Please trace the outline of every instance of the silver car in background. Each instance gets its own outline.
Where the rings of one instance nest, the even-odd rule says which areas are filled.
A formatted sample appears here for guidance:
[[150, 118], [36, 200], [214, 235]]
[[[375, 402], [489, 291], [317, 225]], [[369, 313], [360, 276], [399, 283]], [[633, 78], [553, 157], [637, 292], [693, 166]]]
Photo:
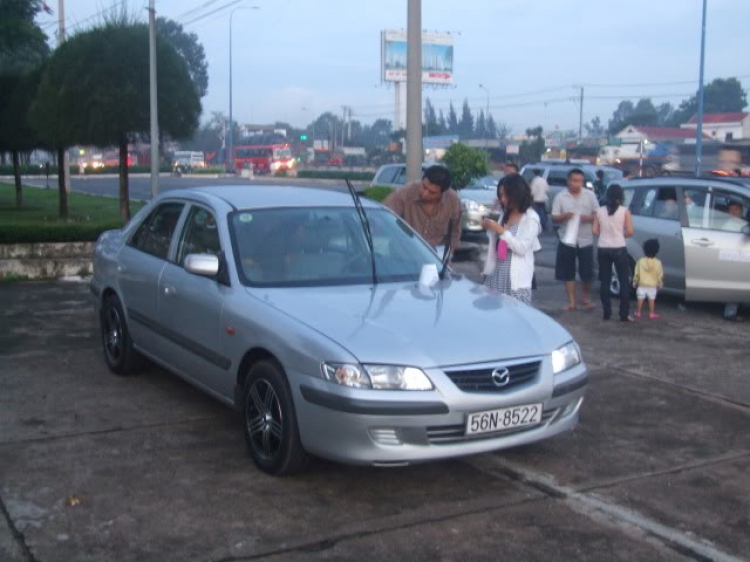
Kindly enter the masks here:
[[[750, 303], [750, 186], [741, 179], [668, 177], [637, 179], [623, 182], [624, 202], [633, 215], [635, 235], [626, 242], [632, 269], [643, 254], [642, 246], [646, 239], [654, 238], [660, 241], [659, 258], [662, 262], [664, 271], [664, 291], [692, 301]], [[611, 289], [615, 294], [619, 289], [615, 278]]]
[[572, 335], [545, 314], [451, 273], [421, 284], [420, 276], [443, 269], [438, 256], [406, 223], [377, 202], [361, 200], [370, 228], [366, 230], [349, 194], [302, 188], [232, 186], [170, 191], [154, 199], [121, 230], [105, 232], [96, 243], [92, 284], [105, 361], [112, 372], [123, 375], [137, 371], [144, 357], [173, 372], [205, 392], [241, 412], [246, 443], [258, 468], [276, 475], [302, 470], [310, 454], [348, 463], [390, 466], [485, 452], [535, 442], [574, 428], [589, 377]]

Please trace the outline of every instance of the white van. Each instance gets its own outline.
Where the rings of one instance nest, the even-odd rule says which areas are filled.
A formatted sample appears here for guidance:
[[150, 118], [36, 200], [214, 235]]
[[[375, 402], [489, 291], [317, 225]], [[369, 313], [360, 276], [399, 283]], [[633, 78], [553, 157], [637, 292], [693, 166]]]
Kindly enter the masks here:
[[202, 152], [186, 151], [176, 151], [174, 154], [171, 168], [183, 171], [190, 171], [197, 168], [206, 168], [204, 153]]

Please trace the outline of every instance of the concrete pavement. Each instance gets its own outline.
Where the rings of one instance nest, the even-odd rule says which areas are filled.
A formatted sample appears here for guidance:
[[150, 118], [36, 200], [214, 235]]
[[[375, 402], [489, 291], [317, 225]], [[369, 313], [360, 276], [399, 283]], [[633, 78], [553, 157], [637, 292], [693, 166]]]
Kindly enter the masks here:
[[[318, 460], [307, 474], [276, 480], [257, 471], [248, 458], [237, 414], [157, 367], [134, 378], [117, 378], [108, 372], [100, 355], [97, 328], [85, 283], [28, 282], [0, 285], [0, 482], [0, 559], [16, 561], [117, 561], [372, 560], [750, 560], [750, 389], [746, 364], [750, 325], [724, 322], [708, 307], [680, 308], [678, 300], [662, 300], [663, 320], [630, 324], [601, 320], [597, 312], [561, 313], [562, 291], [548, 268], [540, 267], [535, 304], [564, 324], [581, 344], [592, 378], [578, 429], [555, 439], [516, 450], [397, 469], [349, 467]], [[463, 261], [457, 267], [472, 276], [477, 265]]]

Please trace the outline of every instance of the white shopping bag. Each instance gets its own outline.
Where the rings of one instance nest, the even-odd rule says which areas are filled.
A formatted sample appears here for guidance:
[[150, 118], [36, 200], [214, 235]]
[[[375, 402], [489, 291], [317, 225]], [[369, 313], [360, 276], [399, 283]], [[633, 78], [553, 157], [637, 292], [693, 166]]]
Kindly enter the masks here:
[[564, 236], [562, 240], [563, 243], [569, 246], [576, 246], [577, 244], [578, 235], [580, 224], [580, 215], [575, 213], [572, 218], [568, 220], [565, 230]]

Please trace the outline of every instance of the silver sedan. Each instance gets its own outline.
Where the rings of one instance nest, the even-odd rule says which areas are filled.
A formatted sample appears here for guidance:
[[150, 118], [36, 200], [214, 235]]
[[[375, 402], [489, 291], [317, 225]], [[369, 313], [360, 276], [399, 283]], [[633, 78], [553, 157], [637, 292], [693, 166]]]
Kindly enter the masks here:
[[302, 469], [311, 455], [357, 464], [394, 465], [486, 452], [546, 439], [575, 427], [588, 379], [579, 349], [570, 334], [551, 318], [512, 299], [499, 296], [451, 272], [439, 276], [442, 264], [431, 248], [401, 219], [376, 202], [363, 201], [364, 220], [348, 195], [316, 189], [239, 186], [172, 191], [155, 198], [122, 229], [103, 233], [96, 245], [92, 283], [106, 364], [116, 375], [135, 373], [147, 358], [242, 413], [244, 434], [252, 458], [260, 469], [273, 474], [288, 474]]

